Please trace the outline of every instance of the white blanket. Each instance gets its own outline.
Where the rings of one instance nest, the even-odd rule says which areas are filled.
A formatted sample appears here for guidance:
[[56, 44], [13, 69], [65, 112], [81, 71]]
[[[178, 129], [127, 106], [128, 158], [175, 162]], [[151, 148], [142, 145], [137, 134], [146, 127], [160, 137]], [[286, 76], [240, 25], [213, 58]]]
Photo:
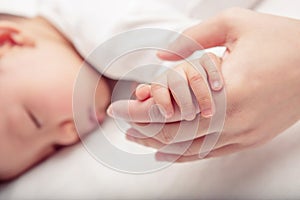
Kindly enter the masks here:
[[[128, 59], [120, 66], [111, 67], [106, 70], [101, 59], [97, 57], [89, 57], [90, 53], [101, 44], [116, 34], [136, 28], [161, 28], [180, 31], [185, 28], [200, 22], [202, 19], [212, 15], [226, 8], [234, 6], [247, 7], [253, 6], [258, 0], [227, 0], [226, 3], [218, 0], [191, 0], [187, 1], [177, 0], [112, 0], [107, 1], [103, 0], [91, 0], [87, 1], [83, 0], [20, 0], [7, 0], [0, 3], [0, 13], [6, 12], [8, 13], [32, 17], [33, 16], [40, 15], [46, 18], [50, 21], [63, 33], [70, 39], [80, 54], [90, 62], [100, 72], [111, 78], [118, 79], [131, 70], [134, 66], [132, 59]], [[143, 81], [148, 77], [157, 75], [156, 70], [149, 71], [145, 74], [131, 74], [126, 78], [132, 80]], [[149, 53], [145, 58], [139, 57], [140, 60], [144, 59], [144, 63], [150, 63], [156, 58], [155, 54]], [[111, 54], [118, 50], [118, 48], [106, 50]], [[137, 60], [136, 56], [133, 60]]]
[[[226, 157], [183, 164], [175, 164], [168, 168], [151, 174], [137, 175], [126, 174], [114, 171], [96, 162], [80, 144], [74, 146], [64, 150], [31, 170], [20, 178], [7, 184], [1, 185], [0, 190], [0, 199], [116, 199], [178, 199], [183, 198], [208, 199], [282, 199], [286, 197], [300, 199], [300, 170], [300, 144], [300, 122], [265, 146]], [[290, 1], [289, 5], [286, 0], [268, 0], [259, 5], [258, 10], [266, 12], [300, 18], [300, 1]], [[118, 129], [112, 120], [107, 120], [102, 127], [108, 132], [112, 132], [111, 136], [118, 146], [130, 149], [135, 148], [144, 152], [144, 148], [128, 142], [124, 139], [124, 135]]]

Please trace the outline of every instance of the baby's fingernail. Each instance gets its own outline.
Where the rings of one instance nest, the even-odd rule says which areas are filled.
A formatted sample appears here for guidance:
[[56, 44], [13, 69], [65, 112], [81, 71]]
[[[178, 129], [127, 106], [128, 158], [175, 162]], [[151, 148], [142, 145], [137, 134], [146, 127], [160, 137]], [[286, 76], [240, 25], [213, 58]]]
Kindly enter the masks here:
[[208, 118], [212, 117], [213, 113], [212, 109], [206, 109], [202, 111], [201, 110], [201, 115], [206, 118]]
[[212, 82], [212, 87], [214, 90], [218, 90], [222, 88], [222, 83], [218, 80], [216, 80]]

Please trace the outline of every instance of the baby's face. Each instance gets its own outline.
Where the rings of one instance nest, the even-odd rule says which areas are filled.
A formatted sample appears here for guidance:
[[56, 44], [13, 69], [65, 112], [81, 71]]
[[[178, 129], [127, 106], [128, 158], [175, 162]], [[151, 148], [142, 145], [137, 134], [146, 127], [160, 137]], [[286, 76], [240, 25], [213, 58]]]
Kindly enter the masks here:
[[[77, 73], [82, 64], [82, 60], [75, 51], [65, 44], [57, 43], [50, 41], [44, 41], [36, 44], [34, 47], [13, 45], [7, 49], [0, 59], [0, 164], [0, 180], [14, 177], [47, 156], [55, 152], [55, 145], [63, 146], [72, 144], [78, 141], [77, 133], [75, 135], [72, 110], [72, 92]], [[109, 101], [109, 91], [106, 83], [102, 80], [99, 84], [99, 93], [97, 93], [96, 106], [100, 112], [105, 113], [105, 108]]]

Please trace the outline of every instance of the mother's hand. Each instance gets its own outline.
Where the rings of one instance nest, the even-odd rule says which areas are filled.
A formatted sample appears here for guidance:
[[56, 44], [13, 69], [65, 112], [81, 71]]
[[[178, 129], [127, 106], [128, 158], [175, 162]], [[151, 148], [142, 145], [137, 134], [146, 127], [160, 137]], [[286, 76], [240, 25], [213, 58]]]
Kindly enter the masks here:
[[[265, 143], [292, 125], [300, 119], [300, 56], [299, 52], [300, 46], [300, 22], [296, 20], [264, 14], [254, 12], [237, 8], [233, 8], [212, 19], [190, 28], [183, 34], [192, 38], [205, 48], [220, 46], [227, 46], [227, 52], [223, 58], [222, 71], [226, 88], [227, 100], [226, 117], [223, 130], [214, 148], [208, 153], [207, 157], [221, 156]], [[175, 159], [181, 161], [199, 160], [199, 151], [206, 135], [214, 134], [207, 131], [210, 120], [199, 117], [192, 121], [173, 122], [169, 121], [155, 134], [161, 124], [157, 122], [148, 124], [151, 120], [147, 114], [152, 104], [151, 99], [145, 102], [131, 101], [121, 101], [112, 104], [110, 108], [115, 116], [133, 122], [133, 128], [128, 131], [127, 138], [135, 142], [158, 149], [157, 159], [169, 161]], [[196, 50], [176, 40], [171, 48], [176, 52], [192, 52]], [[162, 59], [171, 60], [179, 60], [175, 55], [160, 51], [159, 55]], [[196, 135], [188, 134], [195, 131], [195, 127], [189, 126], [198, 121], [200, 125], [196, 130]], [[176, 134], [181, 134], [184, 136], [174, 141]], [[189, 146], [183, 153], [182, 146]], [[168, 148], [161, 148], [168, 143]], [[146, 135], [153, 137], [142, 137]]]

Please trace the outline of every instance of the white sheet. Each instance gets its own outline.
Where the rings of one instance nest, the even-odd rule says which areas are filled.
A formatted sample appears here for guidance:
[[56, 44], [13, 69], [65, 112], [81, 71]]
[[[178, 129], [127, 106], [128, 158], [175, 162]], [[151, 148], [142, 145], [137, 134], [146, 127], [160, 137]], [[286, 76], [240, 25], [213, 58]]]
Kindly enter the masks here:
[[[300, 199], [300, 161], [299, 157], [300, 153], [300, 122], [265, 146], [226, 157], [184, 164], [175, 164], [170, 167], [152, 174], [138, 175], [123, 174], [107, 168], [96, 162], [85, 150], [81, 144], [66, 149], [54, 156], [16, 180], [0, 187], [0, 199], [84, 199], [114, 199], [118, 198], [127, 199], [177, 199], [182, 198], [211, 199], [282, 199], [286, 197]], [[300, 1], [293, 1], [289, 4], [284, 0], [269, 0], [261, 4], [258, 10], [267, 12], [295, 17], [300, 19]], [[128, 149], [134, 145], [126, 141], [111, 119], [103, 124], [105, 130], [112, 132], [118, 145]]]

